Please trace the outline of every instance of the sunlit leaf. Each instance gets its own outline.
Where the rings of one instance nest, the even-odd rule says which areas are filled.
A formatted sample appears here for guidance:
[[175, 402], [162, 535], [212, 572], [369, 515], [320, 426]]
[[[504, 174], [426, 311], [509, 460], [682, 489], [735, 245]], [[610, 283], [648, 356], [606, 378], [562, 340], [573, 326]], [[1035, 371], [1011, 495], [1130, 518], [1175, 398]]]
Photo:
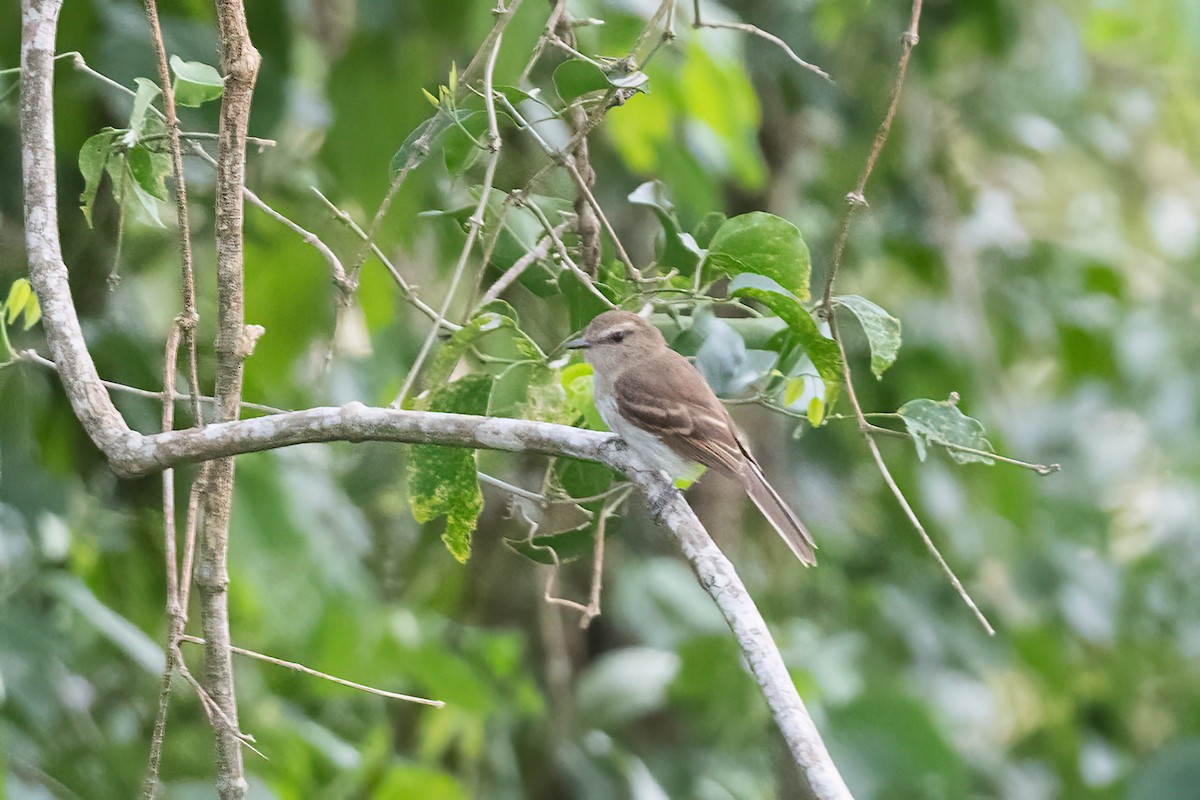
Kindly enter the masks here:
[[844, 295], [835, 298], [836, 303], [849, 309], [858, 319], [867, 337], [871, 352], [871, 370], [878, 380], [895, 361], [901, 345], [901, 325], [899, 319], [892, 316], [876, 304], [858, 295]]
[[[414, 445], [411, 449], [408, 470], [410, 502], [413, 515], [418, 522], [425, 523], [441, 516], [446, 516], [446, 526], [442, 538], [451, 554], [461, 563], [469, 559], [471, 539], [483, 502], [477, 476], [477, 461], [475, 450], [431, 445]], [[488, 375], [470, 375], [451, 383], [436, 386], [418, 400], [418, 409], [465, 414], [482, 414], [486, 413], [492, 380]]]
[[[903, 405], [898, 411], [913, 439], [919, 458], [923, 461], [926, 456], [926, 444], [957, 445], [987, 452], [993, 452], [992, 444], [984, 437], [984, 426], [977, 420], [963, 414], [952, 401], [936, 401], [929, 399], [915, 399]], [[993, 465], [993, 460], [985, 456], [947, 448], [949, 455], [958, 463], [976, 462]]]
[[4, 310], [7, 324], [12, 325], [24, 310], [29, 299], [33, 294], [32, 286], [26, 278], [19, 278], [12, 284], [4, 306]]
[[171, 70], [175, 74], [174, 93], [176, 103], [183, 106], [197, 107], [206, 102], [217, 99], [222, 95], [224, 86], [221, 76], [215, 68], [202, 62], [186, 62], [173, 54], [170, 59]]
[[39, 300], [36, 293], [31, 293], [25, 304], [24, 311], [24, 320], [23, 329], [28, 330], [34, 326], [42, 317], [42, 311]]
[[810, 400], [806, 415], [808, 420], [813, 427], [820, 427], [823, 422], [825, 417], [826, 405], [819, 397], [814, 397]]

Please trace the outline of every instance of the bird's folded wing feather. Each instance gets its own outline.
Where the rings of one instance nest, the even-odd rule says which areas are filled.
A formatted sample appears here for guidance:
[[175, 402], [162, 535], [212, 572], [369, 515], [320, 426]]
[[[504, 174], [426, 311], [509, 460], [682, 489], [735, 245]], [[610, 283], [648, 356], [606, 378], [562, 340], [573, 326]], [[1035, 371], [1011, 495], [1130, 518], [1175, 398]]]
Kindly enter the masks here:
[[628, 369], [618, 380], [614, 388], [619, 413], [633, 424], [657, 436], [669, 447], [681, 456], [732, 476], [740, 475], [745, 456], [727, 412], [699, 373], [681, 355], [669, 352], [644, 364], [642, 369]]

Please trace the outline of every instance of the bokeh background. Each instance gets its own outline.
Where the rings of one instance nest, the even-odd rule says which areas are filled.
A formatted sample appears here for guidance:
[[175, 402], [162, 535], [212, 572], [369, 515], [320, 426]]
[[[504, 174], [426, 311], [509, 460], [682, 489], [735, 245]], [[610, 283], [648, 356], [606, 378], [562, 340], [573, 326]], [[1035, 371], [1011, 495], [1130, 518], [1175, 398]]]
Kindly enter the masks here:
[[[862, 337], [848, 333], [859, 389], [869, 411], [957, 392], [1001, 453], [1064, 467], [1049, 478], [1010, 466], [958, 465], [937, 451], [921, 464], [910, 442], [883, 440], [884, 454], [919, 513], [999, 632], [989, 639], [953, 594], [884, 486], [851, 422], [832, 420], [819, 430], [758, 408], [736, 409], [774, 479], [817, 532], [822, 566], [802, 571], [732, 487], [710, 477], [690, 497], [760, 603], [801, 691], [857, 798], [1190, 800], [1200, 788], [1200, 174], [1200, 5], [1190, 0], [928, 0], [894, 134], [867, 193], [872, 208], [857, 216], [839, 289], [867, 296], [903, 320], [904, 349], [882, 382], [870, 377]], [[574, 614], [541, 601], [546, 571], [503, 544], [522, 532], [491, 488], [469, 564], [461, 567], [407, 509], [403, 448], [371, 444], [303, 447], [239, 459], [231, 558], [234, 642], [358, 681], [446, 700], [442, 711], [384, 701], [251, 661], [236, 662], [242, 722], [271, 760], [246, 755], [254, 798], [637, 798], [796, 798], [794, 770], [722, 621], [667, 539], [635, 502], [609, 526], [602, 616], [584, 633]], [[132, 797], [145, 769], [165, 632], [159, 480], [118, 481], [76, 424], [53, 374], [28, 363], [0, 370], [0, 796], [13, 800]], [[614, 110], [591, 140], [598, 196], [641, 264], [652, 258], [657, 222], [625, 196], [646, 179], [661, 179], [687, 228], [710, 211], [772, 210], [799, 225], [823, 274], [844, 194], [852, 187], [886, 104], [909, 6], [900, 0], [705, 3], [711, 18], [749, 21], [777, 34], [835, 77], [831, 85], [796, 67], [771, 45], [733, 33], [689, 29], [690, 7], [680, 9], [679, 38], [648, 67], [651, 93]], [[356, 243], [310, 192], [314, 185], [363, 222], [384, 195], [392, 153], [431, 110], [423, 95], [468, 61], [492, 23], [488, 1], [262, 0], [249, 4], [252, 37], [264, 57], [250, 130], [279, 144], [250, 157], [250, 186], [352, 259]], [[284, 407], [391, 400], [427, 329], [371, 261], [330, 373], [321, 373], [337, 300], [320, 256], [260, 212], [247, 210], [248, 320], [267, 328], [246, 372], [246, 399]], [[128, 219], [117, 287], [107, 285], [117, 243], [117, 208], [103, 192], [90, 230], [78, 210], [77, 150], [90, 134], [128, 119], [128, 99], [60, 61], [56, 124], [63, 244], [86, 334], [104, 378], [152, 389], [160, 382], [162, 342], [177, 305], [175, 235]], [[456, 207], [470, 188], [433, 158], [406, 183], [381, 231], [381, 243], [428, 298], [439, 299], [463, 233], [427, 211]], [[155, 74], [140, 4], [119, 0], [77, 0], [64, 9], [59, 44], [123, 85]], [[168, 720], [162, 797], [212, 796], [211, 732], [194, 697], [180, 684]], [[0, 77], [0, 290], [24, 274], [15, 76]], [[570, 13], [607, 22], [579, 31], [584, 53], [622, 56], [656, 6], [648, 0], [570, 3]], [[212, 340], [213, 266], [210, 171], [189, 164], [205, 344]], [[191, 1], [162, 6], [169, 52], [216, 62], [212, 7]], [[508, 294], [534, 338], [550, 349], [571, 332], [564, 304], [517, 288]], [[546, 4], [524, 0], [496, 67], [503, 83], [515, 81], [547, 16]], [[527, 141], [512, 137], [499, 176], [501, 188], [518, 188], [543, 161]], [[0, 70], [17, 65], [19, 4], [0, 0]], [[513, 482], [536, 488], [539, 460], [487, 455], [482, 463]], [[117, 398], [132, 425], [152, 432], [160, 412], [151, 400]], [[584, 598], [589, 565], [566, 567], [559, 590]], [[213, 130], [215, 108], [184, 112], [189, 129]], [[37, 326], [13, 343], [46, 350]]]

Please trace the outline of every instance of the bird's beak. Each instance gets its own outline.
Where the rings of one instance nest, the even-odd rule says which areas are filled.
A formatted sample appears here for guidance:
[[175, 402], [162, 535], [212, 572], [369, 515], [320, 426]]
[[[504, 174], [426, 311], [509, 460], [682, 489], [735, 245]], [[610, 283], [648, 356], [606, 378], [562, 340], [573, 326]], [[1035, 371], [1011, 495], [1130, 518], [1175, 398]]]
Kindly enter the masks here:
[[581, 337], [582, 338], [577, 338], [566, 343], [566, 348], [571, 349], [587, 349], [591, 345], [585, 338]]

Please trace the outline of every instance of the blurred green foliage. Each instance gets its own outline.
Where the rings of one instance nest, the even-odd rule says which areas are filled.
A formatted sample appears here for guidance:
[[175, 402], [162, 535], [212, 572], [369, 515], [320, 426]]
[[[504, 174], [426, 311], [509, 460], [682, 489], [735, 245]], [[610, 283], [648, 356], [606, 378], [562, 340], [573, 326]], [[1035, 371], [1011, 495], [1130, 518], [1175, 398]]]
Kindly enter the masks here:
[[[885, 489], [850, 421], [811, 425], [752, 407], [735, 409], [773, 479], [818, 534], [821, 567], [801, 571], [729, 485], [708, 477], [689, 495], [748, 583], [857, 798], [1195, 798], [1200, 776], [1200, 362], [1199, 6], [1191, 0], [927, 3], [897, 123], [856, 220], [838, 290], [867, 298], [903, 324], [903, 347], [886, 375], [847, 314], [843, 323], [865, 408], [882, 412], [956, 392], [998, 452], [1064, 467], [1051, 478], [1001, 465], [957, 464], [935, 445], [923, 461], [911, 442], [881, 442], [898, 480], [999, 632], [989, 640], [954, 596]], [[357, 681], [446, 700], [441, 710], [389, 702], [249, 660], [236, 663], [242, 722], [271, 760], [246, 756], [255, 798], [794, 798], [794, 771], [716, 610], [635, 500], [609, 524], [602, 616], [581, 633], [574, 613], [542, 601], [547, 567], [534, 564], [525, 517], [509, 496], [488, 486], [470, 561], [460, 566], [438, 539], [444, 523], [413, 521], [405, 470], [418, 456], [396, 445], [308, 446], [240, 458], [231, 550], [231, 618], [236, 643]], [[131, 797], [145, 769], [165, 633], [160, 480], [117, 481], [76, 423], [53, 374], [27, 362], [0, 369], [0, 793], [5, 798]], [[676, 40], [644, 68], [648, 81], [590, 137], [597, 196], [640, 265], [662, 257], [692, 275], [688, 243], [719, 250], [723, 220], [765, 210], [797, 225], [821, 280], [841, 212], [887, 102], [909, 3], [820, 0], [797, 3], [705, 3], [705, 17], [756, 23], [832, 74], [834, 85], [798, 68], [770, 43], [730, 31], [691, 31], [680, 8]], [[472, 56], [491, 24], [491, 2], [250, 2], [250, 31], [264, 56], [250, 132], [279, 143], [250, 155], [249, 186], [351, 261], [361, 244], [308, 189], [315, 185], [363, 224], [383, 197], [396, 151], [433, 110], [425, 97]], [[267, 329], [246, 369], [246, 399], [282, 407], [393, 400], [428, 328], [373, 259], [365, 264], [356, 303], [338, 326], [331, 370], [323, 371], [338, 300], [323, 259], [296, 236], [253, 208], [247, 210], [247, 319]], [[123, 222], [108, 190], [79, 212], [81, 149], [105, 128], [136, 129], [130, 99], [60, 60], [56, 126], [64, 252], [88, 340], [104, 378], [154, 390], [160, 379], [163, 340], [178, 306], [176, 238], [136, 213]], [[525, 333], [480, 339], [495, 412], [543, 416], [559, 402], [586, 417], [586, 375], [542, 360], [603, 305], [549, 258], [505, 293]], [[481, 173], [467, 138], [451, 139], [404, 184], [380, 232], [380, 245], [428, 302], [440, 303]], [[156, 74], [139, 3], [90, 0], [65, 8], [58, 45], [126, 87]], [[168, 720], [162, 797], [211, 797], [211, 734], [197, 701], [180, 685]], [[0, 294], [24, 274], [15, 75], [0, 74]], [[512, 193], [541, 173], [529, 199], [553, 219], [575, 189], [507, 118], [497, 188]], [[579, 51], [593, 58], [625, 56], [655, 4], [580, 2], [569, 11], [607, 23], [577, 29]], [[203, 344], [214, 339], [211, 171], [188, 160]], [[186, 65], [215, 59], [212, 8], [187, 2], [162, 11], [168, 51]], [[481, 281], [486, 288], [541, 236], [536, 217], [501, 197], [486, 219], [505, 228]], [[527, 0], [507, 31], [496, 82], [514, 85], [546, 20], [547, 6]], [[552, 53], [531, 73], [532, 85], [586, 97], [629, 76], [570, 67]], [[731, 380], [780, 347], [780, 330], [710, 317], [706, 337], [733, 335], [741, 349]], [[802, 348], [777, 362], [781, 395], [803, 415], [822, 397]], [[163, 161], [139, 143], [124, 163], [145, 208], [155, 208]], [[605, 490], [613, 476], [595, 465], [560, 464], [550, 488], [585, 497]], [[480, 468], [541, 491], [543, 460], [483, 453]], [[540, 544], [586, 555], [585, 517], [541, 520]], [[154, 401], [114, 395], [131, 426], [153, 432], [160, 422]], [[559, 574], [558, 592], [584, 601], [591, 567], [585, 557]], [[215, 102], [179, 110], [187, 130], [215, 130]], [[0, 71], [16, 66], [20, 25], [0, 25]], [[45, 350], [39, 327], [5, 326], [13, 348]], [[607, 250], [601, 290], [616, 300], [630, 294]], [[703, 342], [688, 328], [676, 344], [703, 362]], [[921, 417], [930, 441], [954, 419]], [[629, 195], [652, 179], [661, 184], [647, 203]], [[520, 380], [547, 394], [521, 405]], [[6, 21], [19, 17], [16, 0], [0, 0]], [[211, 378], [211, 349], [203, 347], [202, 379]]]

